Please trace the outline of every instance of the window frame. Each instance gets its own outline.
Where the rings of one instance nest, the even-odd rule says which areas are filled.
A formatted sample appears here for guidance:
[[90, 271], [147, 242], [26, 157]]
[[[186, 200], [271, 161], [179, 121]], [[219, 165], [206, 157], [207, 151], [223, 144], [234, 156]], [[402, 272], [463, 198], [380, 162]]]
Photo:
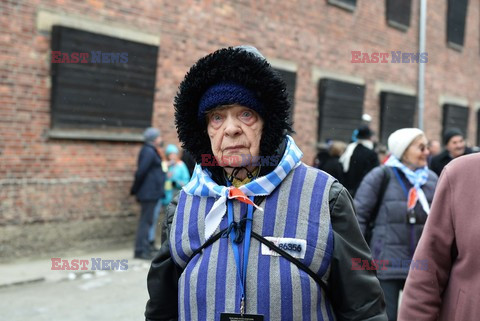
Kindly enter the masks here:
[[356, 6], [357, 2], [356, 0], [353, 0], [355, 3], [354, 5], [351, 4], [341, 0], [327, 0], [327, 3], [331, 5], [333, 5], [348, 11], [353, 12], [356, 10]]
[[[395, 28], [405, 32], [409, 29], [410, 25], [411, 17], [411, 4], [412, 0], [386, 0], [385, 7], [386, 13], [385, 15], [388, 25]], [[408, 20], [407, 24], [394, 20], [390, 15], [393, 14], [394, 10], [390, 7], [393, 6], [393, 1], [401, 2], [399, 3], [404, 4], [408, 2]]]

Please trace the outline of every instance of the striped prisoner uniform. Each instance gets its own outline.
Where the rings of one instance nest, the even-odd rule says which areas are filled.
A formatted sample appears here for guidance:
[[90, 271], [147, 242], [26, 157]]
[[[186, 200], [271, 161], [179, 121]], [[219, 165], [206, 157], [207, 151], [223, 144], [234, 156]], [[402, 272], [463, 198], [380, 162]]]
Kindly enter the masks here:
[[[216, 198], [188, 195], [182, 190], [171, 229], [170, 239], [172, 258], [184, 270], [179, 281], [179, 320], [219, 320], [221, 312], [240, 313], [241, 290], [230, 240], [223, 237], [197, 255], [186, 265], [193, 252], [205, 242], [204, 234], [205, 218]], [[323, 172], [302, 164], [288, 174], [283, 181], [260, 205], [265, 211], [254, 211], [252, 230], [260, 235], [307, 240], [306, 256], [301, 261], [326, 281], [330, 272], [330, 263], [333, 251], [333, 234], [330, 219], [328, 195], [334, 179]], [[260, 243], [252, 237], [247, 271], [246, 292], [246, 314], [264, 314], [264, 320], [335, 320], [333, 310], [321, 287], [309, 276], [283, 257], [262, 255]], [[234, 220], [238, 222], [247, 212], [247, 204], [233, 201]], [[226, 214], [215, 234], [228, 226]], [[242, 258], [243, 244], [238, 247]]]

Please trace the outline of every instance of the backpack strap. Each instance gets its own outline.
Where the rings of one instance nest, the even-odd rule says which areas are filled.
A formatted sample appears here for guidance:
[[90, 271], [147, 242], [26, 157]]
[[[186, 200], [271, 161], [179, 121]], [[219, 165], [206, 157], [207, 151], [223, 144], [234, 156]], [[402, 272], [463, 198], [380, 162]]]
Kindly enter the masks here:
[[379, 192], [376, 203], [371, 216], [370, 219], [369, 224], [368, 224], [370, 229], [373, 229], [382, 201], [390, 179], [390, 171], [387, 166], [382, 166], [382, 181], [381, 183]]
[[[211, 237], [196, 250], [195, 250], [187, 261], [185, 266], [198, 254], [200, 253], [206, 248], [212, 244], [220, 238], [225, 232], [228, 228], [225, 228], [218, 233]], [[265, 196], [256, 196], [254, 199], [254, 203], [258, 206], [267, 197]], [[252, 210], [254, 211], [257, 209], [255, 208]]]
[[[252, 230], [252, 237], [268, 247], [270, 249], [282, 256], [312, 277], [322, 288], [327, 294], [328, 292], [327, 287], [320, 277], [304, 264], [300, 261], [281, 249], [272, 242], [269, 241], [262, 236]], [[222, 237], [228, 228], [226, 228], [211, 237], [196, 250], [192, 254], [186, 264], [187, 265], [196, 255], [200, 253], [206, 248]], [[265, 196], [257, 196], [254, 201], [258, 206], [265, 198]]]

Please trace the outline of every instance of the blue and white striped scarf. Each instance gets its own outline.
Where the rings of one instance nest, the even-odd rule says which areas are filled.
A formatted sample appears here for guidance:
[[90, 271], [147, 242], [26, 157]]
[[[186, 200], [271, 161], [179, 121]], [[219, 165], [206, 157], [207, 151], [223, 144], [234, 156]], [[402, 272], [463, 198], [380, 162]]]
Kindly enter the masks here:
[[[235, 187], [230, 187], [219, 185], [213, 181], [208, 171], [197, 164], [192, 177], [189, 183], [182, 188], [187, 194], [205, 197], [214, 197], [218, 198], [205, 218], [205, 240], [207, 240], [216, 230], [226, 212], [226, 204], [227, 198], [232, 199], [229, 194], [229, 190]], [[268, 195], [282, 182], [292, 169], [300, 165], [303, 154], [296, 144], [291, 136], [287, 135], [286, 140], [287, 143], [285, 153], [277, 166], [273, 171], [250, 182], [238, 188], [247, 196], [261, 196]]]
[[413, 186], [417, 192], [418, 200], [422, 206], [427, 215], [429, 214], [430, 208], [424, 192], [421, 187], [427, 182], [428, 178], [429, 171], [427, 166], [422, 167], [417, 169], [413, 171], [402, 163], [398, 158], [391, 154], [388, 159], [385, 163], [386, 166], [395, 167], [401, 170], [405, 175], [408, 180]]

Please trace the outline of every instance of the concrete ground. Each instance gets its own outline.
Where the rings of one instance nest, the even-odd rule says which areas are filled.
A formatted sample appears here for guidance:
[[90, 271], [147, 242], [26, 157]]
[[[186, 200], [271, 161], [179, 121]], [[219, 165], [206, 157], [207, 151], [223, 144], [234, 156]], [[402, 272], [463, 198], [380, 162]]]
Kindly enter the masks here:
[[[148, 295], [146, 284], [146, 279], [150, 262], [142, 260], [133, 259], [131, 247], [128, 249], [88, 254], [70, 258], [61, 258], [69, 260], [70, 266], [73, 259], [84, 259], [89, 261], [86, 265], [88, 269], [83, 271], [79, 270], [64, 271], [60, 270], [52, 270], [52, 259], [47, 259], [30, 262], [4, 264], [0, 265], [0, 320], [17, 321], [31, 320], [42, 321], [54, 321], [67, 320], [72, 321], [101, 320], [132, 321], [145, 319], [143, 315]], [[93, 270], [92, 258], [104, 260], [123, 260], [125, 269]]]

